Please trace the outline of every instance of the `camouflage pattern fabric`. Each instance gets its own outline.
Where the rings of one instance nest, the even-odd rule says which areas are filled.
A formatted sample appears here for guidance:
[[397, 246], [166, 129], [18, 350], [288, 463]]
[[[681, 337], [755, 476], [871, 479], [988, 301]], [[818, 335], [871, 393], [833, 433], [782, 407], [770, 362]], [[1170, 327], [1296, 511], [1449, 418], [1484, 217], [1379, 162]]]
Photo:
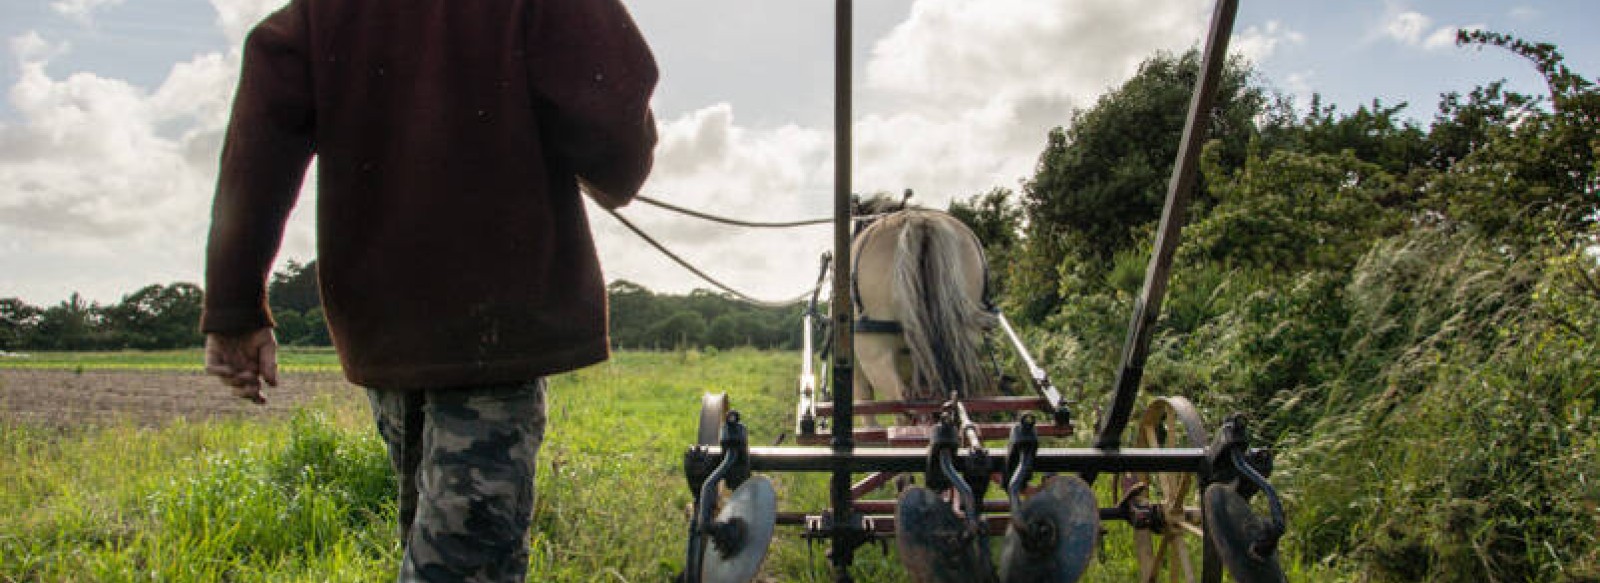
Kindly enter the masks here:
[[528, 533], [534, 498], [535, 459], [545, 431], [545, 381], [541, 379], [529, 383], [477, 388], [416, 391], [367, 390], [379, 432], [385, 440], [399, 483], [399, 535], [405, 549], [399, 582], [525, 582], [528, 563]]

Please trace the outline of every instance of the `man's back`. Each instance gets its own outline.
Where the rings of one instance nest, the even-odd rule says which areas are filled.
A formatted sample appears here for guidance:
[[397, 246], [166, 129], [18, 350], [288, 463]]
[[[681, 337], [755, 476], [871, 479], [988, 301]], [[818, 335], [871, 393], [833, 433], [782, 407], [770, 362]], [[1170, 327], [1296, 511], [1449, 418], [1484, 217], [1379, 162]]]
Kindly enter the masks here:
[[252, 31], [222, 162], [208, 267], [207, 330], [242, 329], [264, 325], [260, 287], [310, 152], [318, 154], [319, 267], [325, 312], [348, 376], [360, 385], [396, 388], [475, 385], [522, 380], [598, 362], [606, 356], [604, 288], [576, 183], [583, 179], [603, 205], [621, 205], [633, 196], [649, 169], [655, 134], [647, 103], [657, 75], [652, 58], [625, 10], [616, 2], [581, 0], [474, 2], [455, 0], [296, 0]]

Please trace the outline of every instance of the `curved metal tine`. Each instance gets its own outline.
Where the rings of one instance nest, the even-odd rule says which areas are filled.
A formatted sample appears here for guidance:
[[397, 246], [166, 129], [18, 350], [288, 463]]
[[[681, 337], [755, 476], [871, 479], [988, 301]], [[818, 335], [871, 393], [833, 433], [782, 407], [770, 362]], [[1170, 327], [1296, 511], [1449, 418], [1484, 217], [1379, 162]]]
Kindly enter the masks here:
[[694, 513], [689, 524], [689, 539], [686, 551], [686, 559], [683, 579], [683, 583], [701, 583], [704, 552], [707, 547], [706, 542], [712, 530], [719, 486], [724, 481], [742, 453], [736, 448], [724, 452], [723, 460], [706, 478], [694, 503]]
[[953, 454], [947, 451], [940, 455], [940, 469], [955, 490], [960, 504], [961, 514], [974, 532], [982, 533], [984, 527], [981, 516], [982, 509], [971, 487], [955, 467], [953, 461]]
[[[1004, 484], [1014, 516], [1021, 503], [1021, 494], [1032, 477], [1034, 462], [1039, 444], [1035, 429], [1036, 419], [1031, 413], [1024, 413], [1012, 428], [1007, 447], [1007, 466], [1011, 471]], [[1015, 466], [1011, 465], [1015, 458]]]
[[1006, 489], [1013, 514], [1013, 521], [1015, 521], [1016, 511], [1021, 505], [1021, 493], [1031, 479], [1032, 469], [1035, 453], [1030, 451], [1022, 451], [1020, 457], [1020, 463], [1007, 482]]
[[1266, 496], [1272, 521], [1264, 539], [1252, 546], [1252, 553], [1264, 555], [1273, 553], [1279, 540], [1286, 531], [1286, 519], [1281, 502], [1274, 488], [1248, 461], [1242, 448], [1235, 448], [1231, 453], [1231, 459], [1241, 474], [1252, 483]]

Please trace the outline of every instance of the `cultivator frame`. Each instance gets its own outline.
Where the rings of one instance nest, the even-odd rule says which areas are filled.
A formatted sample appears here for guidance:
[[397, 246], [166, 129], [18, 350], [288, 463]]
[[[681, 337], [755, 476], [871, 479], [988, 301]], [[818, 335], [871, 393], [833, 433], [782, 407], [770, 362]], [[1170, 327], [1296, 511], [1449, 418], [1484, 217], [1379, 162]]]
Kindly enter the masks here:
[[[1197, 534], [1202, 548], [1201, 581], [1220, 582], [1224, 566], [1238, 582], [1283, 581], [1274, 550], [1285, 529], [1281, 505], [1266, 477], [1271, 471], [1271, 452], [1251, 448], [1244, 418], [1233, 414], [1210, 436], [1194, 407], [1184, 397], [1154, 397], [1141, 417], [1133, 448], [1123, 448], [1122, 436], [1132, 416], [1151, 336], [1196, 175], [1197, 159], [1237, 10], [1237, 0], [1217, 0], [1206, 42], [1201, 77], [1193, 96], [1143, 291], [1137, 300], [1111, 402], [1101, 416], [1094, 448], [1044, 448], [1039, 439], [1073, 434], [1071, 408], [1004, 317], [999, 322], [1008, 345], [1024, 368], [1032, 396], [971, 398], [954, 395], [942, 402], [855, 402], [853, 316], [850, 269], [832, 269], [827, 387], [819, 387], [811, 332], [822, 315], [814, 295], [805, 318], [805, 348], [794, 423], [797, 446], [751, 447], [746, 429], [723, 395], [707, 395], [701, 407], [699, 442], [685, 453], [684, 470], [693, 498], [683, 582], [741, 582], [754, 578], [775, 525], [802, 528], [804, 538], [827, 542], [834, 581], [849, 582], [856, 551], [866, 543], [906, 536], [907, 521], [921, 519], [896, 500], [866, 500], [866, 494], [916, 475], [929, 490], [942, 492], [954, 509], [951, 536], [978, 536], [979, 562], [988, 564], [986, 536], [1007, 536], [1000, 576], [1006, 580], [1074, 581], [1080, 574], [1094, 541], [1069, 540], [1070, 529], [1097, 534], [1100, 521], [1124, 521], [1134, 529], [1142, 580], [1152, 581], [1162, 568], [1194, 578], [1183, 541]], [[836, 0], [836, 136], [833, 265], [851, 266], [851, 0]], [[813, 512], [778, 512], [770, 484], [757, 472], [810, 472], [831, 474], [829, 509]], [[1094, 508], [1093, 517], [1066, 518], [1053, 497], [1073, 494], [1061, 487], [1029, 486], [1033, 477], [1055, 474], [1076, 484], [1093, 484], [1102, 473], [1114, 473], [1115, 505]], [[994, 580], [993, 573], [953, 573], [907, 562], [914, 579], [925, 581]], [[893, 427], [855, 427], [854, 416], [883, 414], [928, 421]], [[1270, 509], [1267, 519], [1255, 515], [1246, 499], [1262, 492]], [[975, 422], [999, 411], [1018, 414], [1010, 423]], [[984, 441], [1007, 439], [1005, 452], [990, 452]], [[997, 483], [1006, 499], [989, 500], [984, 496]], [[1028, 559], [1021, 548], [1046, 553]], [[825, 256], [822, 277], [827, 278], [829, 258]]]

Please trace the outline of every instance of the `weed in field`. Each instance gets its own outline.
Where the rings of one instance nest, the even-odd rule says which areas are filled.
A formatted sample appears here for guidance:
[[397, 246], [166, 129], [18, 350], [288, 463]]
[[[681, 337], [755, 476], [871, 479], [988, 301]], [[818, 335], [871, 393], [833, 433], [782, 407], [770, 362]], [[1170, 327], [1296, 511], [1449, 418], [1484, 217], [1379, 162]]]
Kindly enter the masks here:
[[[374, 484], [393, 480], [371, 460], [384, 458], [372, 439], [354, 436], [309, 413], [283, 427], [262, 423], [226, 422], [191, 425], [180, 422], [156, 430], [120, 425], [79, 435], [18, 427], [1, 428], [7, 444], [0, 467], [18, 478], [0, 500], [0, 580], [178, 581], [381, 580], [391, 560], [392, 505]], [[353, 576], [331, 579], [325, 573], [346, 573]]]

